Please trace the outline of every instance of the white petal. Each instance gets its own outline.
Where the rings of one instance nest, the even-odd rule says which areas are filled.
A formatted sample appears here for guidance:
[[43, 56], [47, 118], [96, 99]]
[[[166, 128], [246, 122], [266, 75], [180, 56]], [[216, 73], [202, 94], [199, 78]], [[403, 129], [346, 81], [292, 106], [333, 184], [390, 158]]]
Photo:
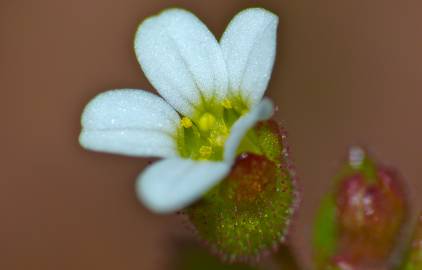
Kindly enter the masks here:
[[202, 161], [196, 161], [185, 159], [174, 158], [172, 159], [166, 159], [155, 163], [146, 169], [137, 179], [136, 188], [137, 195], [144, 204], [153, 211], [159, 213], [171, 212], [182, 209], [201, 197], [206, 192], [226, 176], [230, 170], [230, 164], [222, 162]]
[[277, 33], [278, 17], [270, 12], [260, 8], [251, 8], [241, 12], [232, 19], [222, 37], [220, 42], [227, 67], [229, 76], [229, 83], [231, 91], [241, 91], [243, 97], [253, 104], [257, 103], [262, 97], [267, 87], [271, 74], [275, 58], [276, 50], [276, 37]]
[[134, 46], [137, 58], [145, 74], [151, 83], [168, 102], [181, 113], [188, 116], [192, 115], [193, 107], [201, 102], [201, 96], [208, 98], [215, 96], [220, 99], [226, 96], [228, 84], [227, 71], [220, 46], [214, 36], [200, 20], [188, 11], [177, 9], [169, 9], [156, 16], [146, 19], [139, 27], [136, 34]]
[[100, 94], [90, 101], [83, 112], [81, 121], [82, 127], [82, 131], [79, 139], [82, 146], [90, 150], [122, 154], [133, 156], [143, 156], [168, 157], [177, 156], [177, 152], [176, 141], [174, 137], [180, 121], [180, 117], [174, 109], [161, 98], [146, 91], [138, 90], [123, 89], [108, 91]]
[[273, 105], [270, 100], [265, 98], [258, 104], [253, 107], [249, 113], [243, 116], [238, 120], [234, 124], [231, 129], [229, 137], [225, 143], [224, 156], [224, 160], [229, 163], [233, 162], [236, 156], [236, 152], [239, 145], [241, 141], [247, 132], [250, 128], [254, 127], [257, 122], [269, 119], [273, 113]]

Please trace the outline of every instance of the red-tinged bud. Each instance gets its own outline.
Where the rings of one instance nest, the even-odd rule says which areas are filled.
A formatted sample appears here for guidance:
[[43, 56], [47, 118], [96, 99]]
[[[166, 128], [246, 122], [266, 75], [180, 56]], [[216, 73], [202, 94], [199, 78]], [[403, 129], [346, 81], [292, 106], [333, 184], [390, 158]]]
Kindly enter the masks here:
[[358, 173], [346, 178], [340, 183], [337, 195], [338, 227], [342, 252], [347, 253], [352, 260], [367, 261], [378, 261], [387, 259], [394, 246], [395, 241], [405, 218], [405, 198], [397, 176], [393, 171], [387, 169], [377, 168], [376, 173], [377, 178], [375, 182], [368, 183], [363, 175]]
[[[365, 152], [359, 148], [353, 148], [350, 153], [349, 161], [345, 169], [336, 180], [336, 184], [333, 191], [327, 195], [326, 201], [321, 209], [318, 219], [314, 244], [318, 263], [321, 269], [326, 269], [326, 265], [333, 265], [339, 269], [374, 269], [388, 261], [395, 247], [406, 218], [407, 208], [405, 193], [402, 186], [402, 180], [394, 170], [376, 164], [368, 158]], [[324, 244], [323, 237], [331, 239], [328, 243], [328, 248], [322, 246]], [[322, 252], [318, 250], [320, 245]]]

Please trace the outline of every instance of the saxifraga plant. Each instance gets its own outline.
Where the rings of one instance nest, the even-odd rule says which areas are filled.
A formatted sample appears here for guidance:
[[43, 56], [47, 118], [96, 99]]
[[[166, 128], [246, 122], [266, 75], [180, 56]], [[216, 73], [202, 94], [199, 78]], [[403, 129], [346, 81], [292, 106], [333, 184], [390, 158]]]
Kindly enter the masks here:
[[[299, 264], [293, 262], [293, 256], [282, 256], [288, 252], [284, 244], [299, 204], [299, 195], [295, 171], [291, 161], [285, 132], [273, 117], [274, 105], [264, 94], [270, 79], [276, 53], [278, 16], [260, 7], [243, 10], [232, 19], [219, 42], [195, 15], [183, 9], [168, 9], [143, 21], [136, 32], [134, 46], [136, 56], [146, 76], [163, 98], [143, 90], [125, 89], [112, 90], [98, 95], [87, 105], [82, 115], [82, 129], [79, 139], [81, 145], [89, 150], [143, 157], [157, 157], [163, 159], [151, 165], [137, 178], [136, 193], [140, 201], [151, 211], [162, 214], [178, 212], [187, 216], [197, 235], [207, 247], [226, 262], [245, 262], [254, 264], [250, 266], [235, 265], [212, 261], [205, 263], [207, 256], [184, 256], [183, 269], [226, 269], [297, 269]], [[348, 160], [322, 201], [313, 226], [313, 239], [314, 263], [317, 270], [383, 269], [422, 270], [422, 220], [419, 221], [407, 249], [399, 249], [410, 213], [403, 179], [395, 170], [378, 164], [362, 148], [354, 147], [350, 151]], [[261, 258], [273, 254], [271, 262], [259, 264]]]

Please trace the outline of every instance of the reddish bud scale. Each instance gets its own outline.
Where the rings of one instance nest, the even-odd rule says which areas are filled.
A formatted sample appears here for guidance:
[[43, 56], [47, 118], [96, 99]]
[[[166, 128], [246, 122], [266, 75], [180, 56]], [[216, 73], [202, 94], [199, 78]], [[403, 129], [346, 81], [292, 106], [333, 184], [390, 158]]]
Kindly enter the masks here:
[[254, 260], [264, 252], [276, 246], [284, 239], [296, 202], [296, 195], [294, 177], [290, 169], [284, 138], [275, 122], [267, 121], [256, 126], [253, 131], [253, 139], [263, 153], [243, 153], [239, 155], [228, 177], [210, 191], [204, 198], [185, 210], [201, 238], [205, 240], [209, 245], [226, 259], [234, 261]]

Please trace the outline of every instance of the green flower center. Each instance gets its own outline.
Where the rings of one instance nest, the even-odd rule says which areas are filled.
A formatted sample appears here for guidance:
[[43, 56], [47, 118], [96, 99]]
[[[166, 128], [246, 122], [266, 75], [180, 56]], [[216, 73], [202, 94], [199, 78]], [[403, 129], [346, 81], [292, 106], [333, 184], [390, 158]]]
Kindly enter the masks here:
[[[223, 160], [224, 145], [229, 135], [232, 125], [243, 115], [249, 111], [249, 106], [242, 97], [236, 97], [232, 96], [222, 101], [218, 102], [214, 100], [204, 101], [196, 108], [192, 118], [183, 116], [180, 122], [180, 126], [177, 132], [176, 138], [179, 153], [182, 157], [197, 160]], [[247, 138], [240, 145], [255, 153], [256, 147], [247, 140], [251, 138]]]

